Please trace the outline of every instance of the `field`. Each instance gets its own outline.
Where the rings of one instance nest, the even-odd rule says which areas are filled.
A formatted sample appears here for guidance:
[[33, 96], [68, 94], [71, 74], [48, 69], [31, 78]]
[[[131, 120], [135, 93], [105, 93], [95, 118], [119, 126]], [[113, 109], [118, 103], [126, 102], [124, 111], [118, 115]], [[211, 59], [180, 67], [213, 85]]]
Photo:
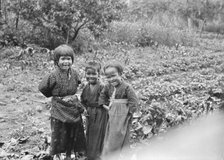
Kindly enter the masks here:
[[[112, 44], [103, 46], [96, 54], [90, 54], [76, 55], [76, 60], [74, 65], [80, 72], [84, 83], [85, 79], [83, 69], [85, 62], [91, 59], [99, 60], [103, 63], [112, 58], [120, 60], [125, 66], [124, 79], [130, 82], [135, 89], [139, 97], [140, 101], [139, 111], [135, 113], [133, 123], [131, 135], [134, 148], [143, 143], [150, 143], [150, 138], [157, 136], [165, 132], [169, 132], [169, 129], [175, 126], [192, 121], [198, 117], [209, 113], [219, 108], [222, 101], [224, 82], [224, 54], [223, 39], [214, 39], [209, 35], [204, 35], [196, 46], [189, 47], [181, 46], [177, 49], [174, 47], [159, 46], [158, 48], [147, 47], [143, 48], [122, 44]], [[54, 67], [47, 54], [42, 52], [40, 48], [34, 45], [35, 52], [31, 55], [27, 55], [20, 60], [13, 59], [18, 53], [18, 49], [14, 47], [1, 49], [0, 87], [0, 126], [1, 130], [0, 139], [0, 159], [47, 159], [47, 154], [49, 149], [50, 133], [49, 111], [50, 105], [50, 99], [46, 98], [39, 93], [37, 88], [38, 84], [42, 77], [51, 71]]]

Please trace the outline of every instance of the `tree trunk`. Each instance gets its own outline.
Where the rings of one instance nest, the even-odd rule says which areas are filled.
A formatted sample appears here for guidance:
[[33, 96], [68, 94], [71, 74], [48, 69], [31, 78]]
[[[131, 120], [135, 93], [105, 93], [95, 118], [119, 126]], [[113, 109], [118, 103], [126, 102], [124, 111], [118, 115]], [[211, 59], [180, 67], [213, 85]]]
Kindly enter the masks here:
[[2, 0], [0, 0], [0, 19], [2, 19]]
[[16, 31], [18, 29], [19, 19], [19, 13], [17, 13], [16, 22]]
[[78, 35], [78, 34], [81, 28], [82, 29], [88, 22], [87, 20], [86, 22], [82, 22], [84, 23], [82, 24], [78, 27], [75, 29], [75, 32], [72, 38], [72, 41], [74, 41]]
[[78, 34], [80, 30], [84, 25], [82, 25], [76, 29], [74, 34], [72, 38], [72, 41], [74, 41], [78, 35]]
[[73, 37], [72, 36], [72, 41], [74, 41], [78, 35], [79, 30], [76, 30]]
[[0, 0], [0, 25], [3, 25], [4, 23], [3, 19], [3, 15], [2, 12], [3, 14], [2, 9], [2, 0]]
[[188, 16], [188, 28], [190, 31], [191, 32], [192, 32], [194, 27], [193, 25], [193, 21], [190, 16], [189, 18]]
[[70, 32], [68, 28], [66, 40], [66, 44], [69, 44], [69, 36]]
[[4, 4], [4, 19], [6, 24], [8, 24], [8, 19], [7, 8], [6, 1]]
[[17, 13], [16, 18], [16, 31], [18, 28], [19, 21], [20, 15], [20, 11], [21, 7], [22, 3], [21, 5], [21, 0], [19, 0], [19, 7], [20, 7]]
[[206, 23], [205, 19], [202, 23], [202, 25], [200, 29], [200, 37], [201, 39], [202, 32], [204, 29]]

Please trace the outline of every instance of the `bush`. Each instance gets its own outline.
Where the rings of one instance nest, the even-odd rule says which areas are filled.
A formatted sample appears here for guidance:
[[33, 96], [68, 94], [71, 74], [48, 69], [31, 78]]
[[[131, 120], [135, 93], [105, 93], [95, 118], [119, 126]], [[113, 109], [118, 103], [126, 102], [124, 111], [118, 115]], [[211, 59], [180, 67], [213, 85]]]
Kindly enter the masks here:
[[31, 38], [31, 28], [32, 28], [29, 23], [25, 22], [26, 21], [21, 21], [19, 26], [16, 28], [14, 27], [11, 21], [7, 24], [2, 25], [2, 31], [0, 35], [0, 38], [2, 42], [4, 42], [5, 43], [1, 45], [4, 46], [21, 46], [25, 43], [29, 43], [28, 40], [30, 36]]
[[124, 42], [128, 43], [133, 44], [138, 35], [137, 31], [141, 28], [141, 24], [140, 23], [122, 22], [113, 22], [110, 27], [109, 32], [106, 33], [106, 37], [112, 41], [117, 42], [119, 43]]
[[163, 26], [156, 24], [142, 21], [134, 22], [128, 22], [122, 21], [124, 22], [115, 22], [111, 25], [109, 33], [107, 33], [106, 37], [112, 41], [118, 42], [119, 43], [123, 42], [137, 46], [144, 47], [148, 46], [152, 46], [165, 45], [170, 47], [175, 46], [179, 44], [187, 46], [191, 46], [193, 43], [193, 37], [187, 32], [182, 31], [184, 30], [179, 30], [176, 28], [163, 27]]
[[59, 45], [64, 43], [65, 42], [63, 38], [63, 37], [60, 36], [56, 34], [52, 34], [48, 29], [38, 28], [36, 28], [36, 29], [32, 31], [28, 39], [29, 39], [29, 42], [33, 44], [39, 45], [39, 46], [47, 48], [52, 50], [53, 49], [57, 47]]
[[91, 33], [89, 29], [84, 29], [80, 31], [76, 39], [72, 42], [71, 43], [70, 45], [74, 48], [76, 54], [82, 54], [88, 52], [89, 49], [93, 47], [92, 46], [94, 45], [94, 43], [95, 40], [93, 34]]
[[[4, 46], [22, 46], [22, 44], [35, 44], [38, 46], [44, 47], [52, 50], [53, 49], [57, 47], [59, 45], [65, 43], [66, 40], [61, 36], [58, 34], [54, 34], [50, 32], [47, 28], [36, 27], [35, 29], [30, 26], [28, 22], [23, 21], [24, 25], [19, 26], [18, 30], [14, 28], [9, 26], [4, 28], [4, 32], [0, 33], [0, 36], [1, 42], [5, 42], [8, 43]], [[86, 49], [90, 46], [94, 39], [94, 37], [92, 33], [89, 29], [86, 28], [81, 30], [75, 40], [70, 42], [70, 43], [76, 52], [77, 53], [82, 53], [86, 52]]]
[[220, 34], [224, 34], [224, 23], [220, 23], [222, 24], [206, 24], [203, 29], [203, 31], [215, 33]]

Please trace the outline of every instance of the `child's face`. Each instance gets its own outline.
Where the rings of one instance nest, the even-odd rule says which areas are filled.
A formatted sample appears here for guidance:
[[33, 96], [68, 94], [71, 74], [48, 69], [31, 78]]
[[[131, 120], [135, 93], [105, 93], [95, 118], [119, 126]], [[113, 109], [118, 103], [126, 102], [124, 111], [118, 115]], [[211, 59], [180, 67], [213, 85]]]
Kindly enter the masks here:
[[60, 56], [58, 63], [58, 65], [60, 68], [61, 69], [65, 71], [66, 71], [70, 68], [72, 64], [72, 60], [71, 56]]
[[87, 81], [91, 84], [96, 84], [98, 80], [99, 76], [98, 72], [94, 69], [90, 68], [86, 70], [86, 77]]
[[118, 71], [115, 67], [109, 67], [105, 69], [105, 75], [107, 80], [111, 85], [115, 87], [121, 83], [121, 77]]

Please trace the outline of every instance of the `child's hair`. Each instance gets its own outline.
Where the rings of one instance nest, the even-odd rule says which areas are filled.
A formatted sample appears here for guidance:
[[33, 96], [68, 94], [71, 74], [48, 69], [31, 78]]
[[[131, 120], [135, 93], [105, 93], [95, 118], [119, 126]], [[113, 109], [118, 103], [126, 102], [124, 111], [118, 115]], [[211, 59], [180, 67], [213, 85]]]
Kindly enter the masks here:
[[88, 62], [85, 68], [85, 71], [89, 70], [87, 69], [92, 69], [99, 73], [100, 73], [101, 67], [100, 63], [98, 63], [94, 61], [89, 61], [91, 62]]
[[72, 60], [72, 64], [74, 61], [74, 53], [73, 49], [69, 46], [65, 44], [63, 44], [59, 46], [53, 51], [54, 53], [53, 60], [54, 58], [54, 62], [57, 66], [59, 60], [61, 56], [70, 56]]
[[119, 74], [122, 75], [123, 73], [123, 67], [121, 63], [117, 61], [114, 60], [112, 61], [107, 62], [103, 69], [103, 70], [105, 74], [105, 70], [110, 67], [112, 67], [116, 68]]

